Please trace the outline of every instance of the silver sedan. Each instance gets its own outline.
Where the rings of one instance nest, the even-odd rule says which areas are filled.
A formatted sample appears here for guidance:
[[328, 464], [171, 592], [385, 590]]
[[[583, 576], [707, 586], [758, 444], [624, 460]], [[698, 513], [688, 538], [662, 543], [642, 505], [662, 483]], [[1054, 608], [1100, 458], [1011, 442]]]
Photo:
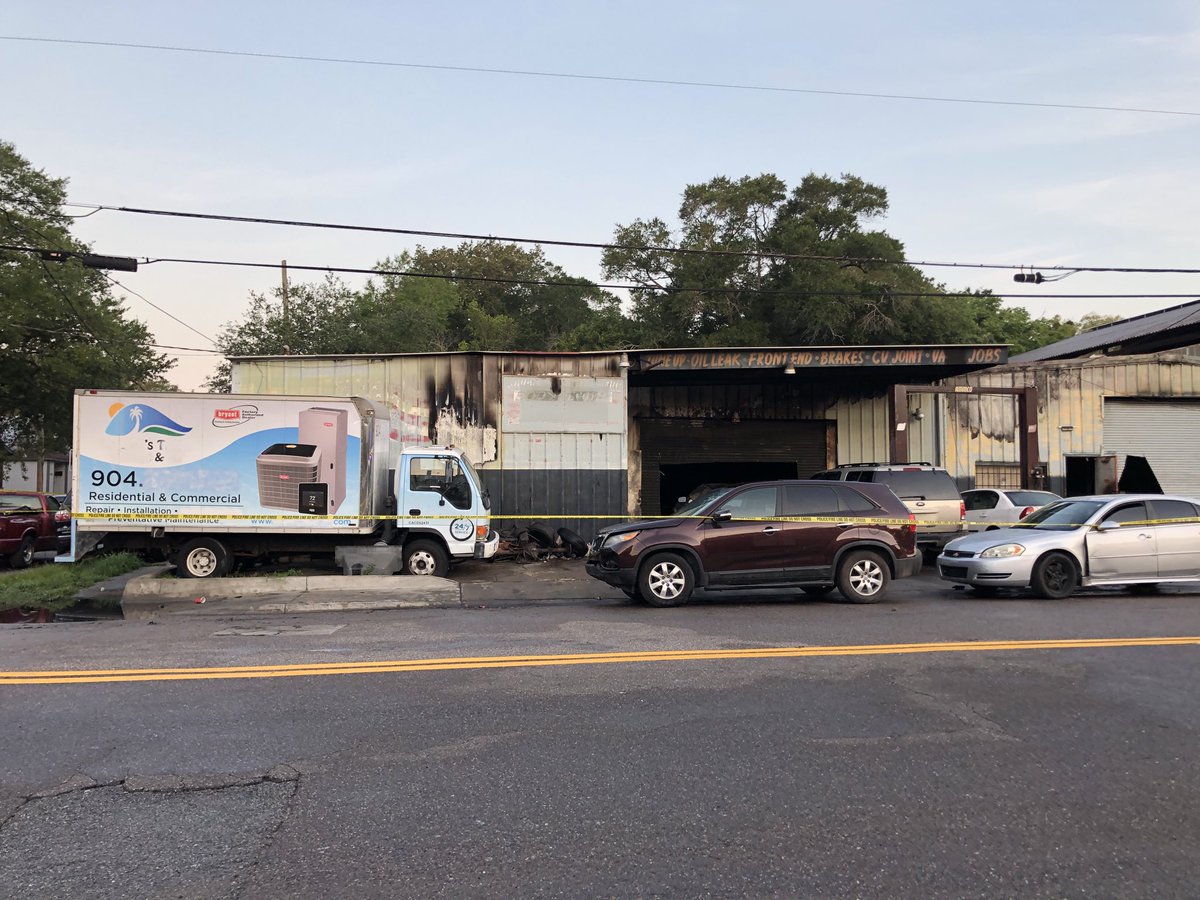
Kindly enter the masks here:
[[1037, 595], [1049, 598], [1065, 597], [1080, 586], [1119, 585], [1141, 588], [1163, 583], [1200, 583], [1200, 500], [1180, 496], [1128, 494], [1068, 498], [1036, 510], [1015, 526], [967, 535], [950, 542], [936, 560], [941, 579], [971, 586], [977, 593], [988, 594], [1001, 587], [1031, 587]]

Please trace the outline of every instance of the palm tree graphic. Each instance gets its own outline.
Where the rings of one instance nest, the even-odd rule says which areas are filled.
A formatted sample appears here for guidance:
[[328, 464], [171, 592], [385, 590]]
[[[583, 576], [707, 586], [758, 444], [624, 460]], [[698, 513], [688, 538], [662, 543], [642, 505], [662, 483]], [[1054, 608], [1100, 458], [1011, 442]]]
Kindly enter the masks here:
[[140, 431], [140, 424], [143, 413], [143, 411], [140, 406], [135, 405], [130, 408], [129, 413], [134, 425], [133, 429], [135, 433]]

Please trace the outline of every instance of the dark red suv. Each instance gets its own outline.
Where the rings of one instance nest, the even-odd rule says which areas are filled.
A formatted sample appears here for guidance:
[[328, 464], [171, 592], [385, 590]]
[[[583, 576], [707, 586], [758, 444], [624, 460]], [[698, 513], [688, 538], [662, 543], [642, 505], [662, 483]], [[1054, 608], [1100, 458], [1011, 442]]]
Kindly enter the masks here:
[[[793, 480], [754, 483], [713, 491], [669, 518], [619, 524], [603, 529], [590, 546], [586, 565], [587, 573], [655, 606], [675, 606], [688, 602], [695, 587], [709, 590], [796, 587], [809, 594], [822, 595], [836, 587], [851, 602], [870, 603], [881, 601], [891, 580], [919, 573], [922, 559], [916, 548], [916, 518], [886, 485]], [[796, 521], [805, 518], [822, 518], [828, 521]]]

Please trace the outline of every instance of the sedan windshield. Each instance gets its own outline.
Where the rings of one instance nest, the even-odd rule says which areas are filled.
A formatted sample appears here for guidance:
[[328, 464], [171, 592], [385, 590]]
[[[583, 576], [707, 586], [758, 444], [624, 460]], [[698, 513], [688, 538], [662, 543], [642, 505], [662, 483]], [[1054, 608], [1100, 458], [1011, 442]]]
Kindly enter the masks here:
[[1072, 501], [1068, 500], [1043, 507], [1037, 510], [1012, 527], [1019, 528], [1035, 528], [1051, 530], [1073, 530], [1081, 527], [1100, 509], [1106, 505], [1105, 501]]
[[676, 511], [673, 516], [685, 517], [699, 515], [702, 511], [716, 500], [728, 493], [733, 488], [725, 486], [705, 491], [690, 503]]

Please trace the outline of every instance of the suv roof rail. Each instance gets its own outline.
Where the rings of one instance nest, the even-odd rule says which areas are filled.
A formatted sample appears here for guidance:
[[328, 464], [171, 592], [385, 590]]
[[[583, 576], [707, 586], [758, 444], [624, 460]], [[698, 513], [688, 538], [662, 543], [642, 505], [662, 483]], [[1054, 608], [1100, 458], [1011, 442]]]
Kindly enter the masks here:
[[835, 468], [840, 469], [858, 467], [875, 467], [898, 466], [924, 466], [935, 467], [934, 463], [923, 461], [907, 461], [905, 462], [882, 463], [876, 462], [859, 462], [843, 464], [839, 464]]

